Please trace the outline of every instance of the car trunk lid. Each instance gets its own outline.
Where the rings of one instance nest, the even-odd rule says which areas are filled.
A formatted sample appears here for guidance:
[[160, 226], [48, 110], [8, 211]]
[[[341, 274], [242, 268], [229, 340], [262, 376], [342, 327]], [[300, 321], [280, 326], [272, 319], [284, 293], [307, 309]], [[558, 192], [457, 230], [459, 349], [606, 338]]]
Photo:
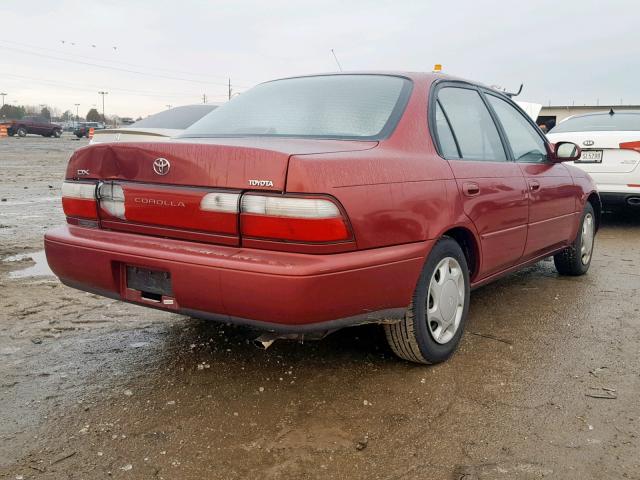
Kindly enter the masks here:
[[[572, 164], [590, 173], [631, 173], [640, 163], [640, 152], [629, 149], [620, 149], [621, 143], [640, 141], [640, 132], [603, 131], [601, 132], [573, 132], [553, 134], [548, 135], [550, 141], [556, 143], [562, 141], [570, 141], [581, 147], [584, 153], [581, 159]], [[603, 152], [600, 158], [599, 151]]]
[[151, 143], [96, 144], [79, 150], [70, 159], [66, 177], [68, 181], [97, 182], [98, 209], [101, 228], [199, 241], [237, 245], [239, 241], [238, 224], [238, 208], [241, 194], [246, 190], [280, 192], [285, 191], [288, 160], [291, 155], [298, 155], [363, 150], [375, 147], [376, 142], [324, 140], [248, 138], [228, 139], [206, 139], [198, 142], [174, 141]]

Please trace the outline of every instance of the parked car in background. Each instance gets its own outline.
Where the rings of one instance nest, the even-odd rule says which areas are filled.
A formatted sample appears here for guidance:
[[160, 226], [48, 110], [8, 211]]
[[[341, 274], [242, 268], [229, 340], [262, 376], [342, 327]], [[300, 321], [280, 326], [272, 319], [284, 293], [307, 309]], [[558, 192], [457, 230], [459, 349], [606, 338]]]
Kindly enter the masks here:
[[105, 125], [100, 122], [80, 122], [75, 128], [73, 132], [78, 138], [89, 137], [90, 129], [93, 128], [95, 134], [95, 131], [105, 129]]
[[580, 149], [573, 143], [559, 142], [552, 146], [533, 122], [508, 96], [480, 85], [440, 75], [408, 73], [342, 74], [290, 78], [261, 84], [214, 110], [169, 142], [89, 145], [76, 151], [69, 162], [61, 198], [68, 224], [48, 232], [45, 237], [46, 256], [52, 269], [65, 285], [116, 299], [201, 318], [243, 324], [270, 332], [270, 337], [323, 334], [343, 327], [371, 322], [383, 323], [390, 348], [400, 357], [420, 364], [445, 361], [458, 346], [467, 318], [471, 289], [552, 255], [560, 275], [582, 275], [588, 271], [601, 212], [596, 186], [586, 172], [562, 163], [580, 158]]
[[624, 207], [640, 208], [640, 111], [612, 111], [573, 116], [561, 122], [549, 132], [548, 137], [551, 142], [569, 141], [580, 145], [583, 151], [581, 158], [575, 161], [573, 165], [590, 174], [596, 182], [603, 203], [612, 209]]
[[187, 128], [215, 109], [218, 105], [206, 104], [197, 104], [172, 108], [150, 116], [126, 127], [114, 129], [106, 129], [95, 133], [90, 143], [121, 142], [149, 142], [162, 141], [180, 134]]
[[53, 123], [48, 119], [42, 116], [26, 116], [19, 120], [13, 120], [6, 123], [8, 136], [12, 136], [16, 135], [20, 137], [24, 137], [28, 134], [40, 135], [46, 137], [51, 137], [60, 138], [62, 134], [62, 128], [60, 125]]

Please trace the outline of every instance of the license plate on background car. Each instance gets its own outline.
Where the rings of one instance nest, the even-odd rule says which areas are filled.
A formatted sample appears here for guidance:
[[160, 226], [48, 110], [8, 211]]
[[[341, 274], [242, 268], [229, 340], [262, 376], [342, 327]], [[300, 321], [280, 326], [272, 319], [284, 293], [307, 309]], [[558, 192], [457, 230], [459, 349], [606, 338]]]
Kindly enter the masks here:
[[601, 150], [582, 150], [582, 153], [580, 159], [576, 160], [576, 163], [602, 163], [603, 151]]

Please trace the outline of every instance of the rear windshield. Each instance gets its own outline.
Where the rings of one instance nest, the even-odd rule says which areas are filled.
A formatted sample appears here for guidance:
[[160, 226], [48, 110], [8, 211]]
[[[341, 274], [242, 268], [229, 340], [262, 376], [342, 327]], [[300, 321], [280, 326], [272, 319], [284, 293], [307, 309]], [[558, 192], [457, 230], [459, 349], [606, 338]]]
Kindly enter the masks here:
[[580, 132], [603, 131], [640, 131], [640, 113], [615, 113], [611, 115], [607, 114], [586, 115], [570, 118], [556, 125], [549, 133]]
[[173, 108], [153, 115], [129, 125], [130, 127], [153, 128], [180, 129], [185, 129], [216, 108], [216, 105], [209, 105], [204, 104], [200, 105], [190, 105]]
[[267, 136], [285, 137], [359, 139], [375, 139], [387, 136], [393, 129], [404, 109], [411, 89], [411, 81], [400, 77], [380, 75], [325, 75], [286, 79], [263, 83], [236, 97], [191, 126], [181, 137]]

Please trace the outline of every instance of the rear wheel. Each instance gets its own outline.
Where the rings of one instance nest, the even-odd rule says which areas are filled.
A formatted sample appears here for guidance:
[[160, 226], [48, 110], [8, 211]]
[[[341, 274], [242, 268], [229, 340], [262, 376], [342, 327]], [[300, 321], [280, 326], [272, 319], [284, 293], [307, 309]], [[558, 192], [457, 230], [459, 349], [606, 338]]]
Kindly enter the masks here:
[[62, 134], [63, 133], [59, 130], [54, 130], [53, 132], [53, 136], [56, 138], [60, 138]]
[[587, 202], [582, 216], [579, 230], [574, 242], [568, 247], [554, 256], [554, 262], [557, 270], [561, 275], [576, 276], [585, 274], [588, 270], [591, 262], [596, 230], [595, 217], [594, 209], [591, 204]]
[[427, 260], [419, 279], [406, 315], [402, 321], [384, 326], [387, 340], [394, 353], [401, 358], [417, 363], [430, 364], [442, 362], [449, 358], [455, 351], [462, 335], [467, 318], [470, 292], [468, 267], [463, 251], [455, 240], [445, 237], [436, 243]]
[[19, 127], [17, 130], [17, 135], [20, 137], [25, 137], [27, 134], [27, 130], [23, 127]]

